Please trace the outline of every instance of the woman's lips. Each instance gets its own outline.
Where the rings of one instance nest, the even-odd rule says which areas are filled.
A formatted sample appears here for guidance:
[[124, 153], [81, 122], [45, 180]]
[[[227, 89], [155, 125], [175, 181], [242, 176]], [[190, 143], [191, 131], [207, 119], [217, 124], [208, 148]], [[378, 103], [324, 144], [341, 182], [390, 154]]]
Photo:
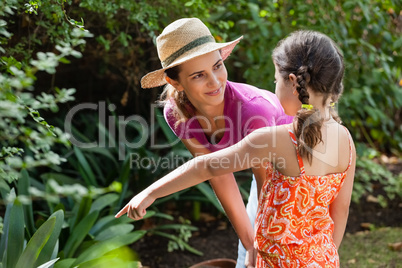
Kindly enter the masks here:
[[219, 88], [219, 89], [205, 93], [205, 94], [210, 96], [214, 96], [218, 95], [221, 91], [222, 87]]

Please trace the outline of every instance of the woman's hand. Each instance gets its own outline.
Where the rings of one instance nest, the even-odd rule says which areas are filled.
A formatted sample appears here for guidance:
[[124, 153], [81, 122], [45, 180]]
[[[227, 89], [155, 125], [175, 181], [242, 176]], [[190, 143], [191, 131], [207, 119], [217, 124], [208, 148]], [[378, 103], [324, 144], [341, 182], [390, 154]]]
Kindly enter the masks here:
[[115, 217], [118, 218], [126, 213], [128, 217], [134, 220], [138, 220], [142, 219], [145, 215], [146, 214], [146, 210], [155, 200], [155, 198], [154, 198], [145, 191], [142, 192], [135, 196], [127, 203], [125, 207], [116, 214]]
[[254, 248], [247, 250], [245, 260], [245, 266], [248, 268], [254, 268], [256, 266], [256, 262], [257, 250]]

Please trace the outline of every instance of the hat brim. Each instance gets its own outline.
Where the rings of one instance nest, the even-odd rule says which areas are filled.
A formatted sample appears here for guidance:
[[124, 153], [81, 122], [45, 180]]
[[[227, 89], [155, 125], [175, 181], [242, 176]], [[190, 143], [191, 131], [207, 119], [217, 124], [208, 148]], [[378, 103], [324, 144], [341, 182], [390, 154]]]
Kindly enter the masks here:
[[221, 43], [207, 43], [185, 53], [179, 57], [171, 64], [165, 68], [162, 68], [155, 71], [149, 73], [142, 77], [141, 82], [141, 88], [152, 88], [162, 86], [166, 84], [165, 74], [165, 70], [179, 65], [190, 60], [195, 58], [217, 50], [221, 50], [221, 56], [224, 61], [231, 53], [234, 48], [244, 36], [242, 36], [231, 42]]

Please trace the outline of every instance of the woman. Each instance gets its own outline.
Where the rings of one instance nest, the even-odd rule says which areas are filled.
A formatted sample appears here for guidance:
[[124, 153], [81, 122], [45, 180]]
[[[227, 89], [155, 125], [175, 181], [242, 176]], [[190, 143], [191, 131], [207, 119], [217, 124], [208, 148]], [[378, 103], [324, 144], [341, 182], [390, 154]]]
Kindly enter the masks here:
[[[142, 88], [151, 88], [168, 84], [162, 93], [160, 102], [164, 104], [164, 113], [165, 119], [173, 131], [181, 140], [194, 157], [226, 148], [238, 142], [248, 134], [261, 127], [271, 126], [292, 122], [292, 117], [285, 115], [282, 107], [278, 99], [273, 93], [245, 84], [236, 83], [228, 81], [224, 61], [242, 37], [227, 43], [216, 43], [208, 28], [198, 18], [186, 18], [175, 21], [166, 27], [156, 40], [158, 55], [163, 68], [150, 73], [144, 76], [141, 81]], [[210, 183], [222, 205], [240, 239], [237, 267], [244, 267], [246, 250], [250, 253], [253, 249], [253, 226], [258, 202], [255, 177], [263, 178], [265, 174], [264, 168], [256, 167], [252, 169], [254, 174], [246, 211], [233, 174], [229, 174], [211, 179]]]

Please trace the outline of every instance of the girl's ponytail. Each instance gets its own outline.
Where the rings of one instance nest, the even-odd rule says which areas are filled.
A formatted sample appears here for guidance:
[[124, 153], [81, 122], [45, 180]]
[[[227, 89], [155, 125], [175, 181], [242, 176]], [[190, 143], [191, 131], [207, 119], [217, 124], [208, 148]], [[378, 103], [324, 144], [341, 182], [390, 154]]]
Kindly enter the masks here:
[[[313, 108], [311, 109], [303, 109], [299, 110], [295, 117], [294, 125], [295, 133], [296, 138], [298, 143], [298, 151], [301, 156], [306, 156], [310, 164], [312, 160], [312, 150], [318, 143], [322, 141], [321, 128], [323, 123], [323, 119], [321, 116], [319, 111]], [[302, 104], [309, 105], [309, 94], [306, 87], [310, 81], [310, 76], [307, 66], [302, 66], [298, 69], [296, 78], [298, 84], [296, 88], [299, 94], [298, 97]]]

